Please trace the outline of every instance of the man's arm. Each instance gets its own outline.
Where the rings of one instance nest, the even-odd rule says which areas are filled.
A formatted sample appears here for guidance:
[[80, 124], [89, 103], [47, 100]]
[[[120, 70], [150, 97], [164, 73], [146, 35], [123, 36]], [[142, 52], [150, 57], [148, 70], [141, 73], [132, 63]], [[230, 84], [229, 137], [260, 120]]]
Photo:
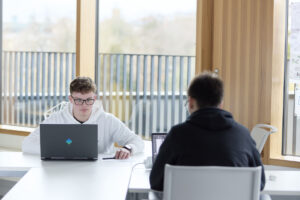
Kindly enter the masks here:
[[[22, 152], [26, 153], [35, 154], [40, 154], [40, 127], [38, 127], [26, 137], [24, 139], [22, 143]], [[41, 123], [43, 124], [53, 124], [57, 123], [56, 117], [57, 113], [53, 114], [55, 115], [52, 115], [48, 118]]]
[[110, 115], [111, 119], [110, 127], [109, 129], [111, 132], [113, 141], [117, 143], [119, 144], [117, 145], [123, 146], [127, 145], [130, 146], [131, 150], [131, 154], [136, 154], [134, 153], [142, 152], [144, 148], [144, 143], [142, 139], [132, 131], [122, 122], [119, 119], [112, 115]]
[[26, 153], [35, 154], [40, 154], [40, 128], [38, 127], [26, 137], [24, 139], [22, 143], [22, 152]]

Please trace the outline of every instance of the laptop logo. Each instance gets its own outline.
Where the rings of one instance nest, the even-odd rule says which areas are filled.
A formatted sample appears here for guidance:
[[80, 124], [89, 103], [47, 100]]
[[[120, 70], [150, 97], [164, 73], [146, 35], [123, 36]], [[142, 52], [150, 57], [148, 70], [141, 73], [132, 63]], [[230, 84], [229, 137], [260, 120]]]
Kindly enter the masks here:
[[69, 146], [72, 142], [72, 141], [69, 137], [66, 141], [66, 142]]

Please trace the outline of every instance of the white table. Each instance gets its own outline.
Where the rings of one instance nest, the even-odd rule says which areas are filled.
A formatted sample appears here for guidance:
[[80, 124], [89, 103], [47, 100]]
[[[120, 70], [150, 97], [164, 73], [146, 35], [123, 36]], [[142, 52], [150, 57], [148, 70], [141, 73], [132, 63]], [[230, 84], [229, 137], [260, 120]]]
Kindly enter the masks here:
[[149, 177], [151, 169], [147, 169], [143, 166], [138, 166], [133, 169], [128, 190], [129, 192], [136, 193], [145, 193], [150, 191], [150, 188]]
[[266, 179], [266, 184], [264, 190], [262, 193], [270, 194], [270, 195], [291, 196], [300, 196], [300, 171], [290, 171], [272, 170], [267, 170], [265, 171]]
[[6, 194], [3, 200], [14, 200], [18, 199], [29, 200], [65, 199], [79, 200], [86, 199], [103, 199], [112, 200], [125, 199], [126, 197], [132, 169], [138, 163], [142, 163], [146, 156], [149, 156], [151, 152], [151, 143], [145, 140], [145, 153], [141, 153], [133, 156], [126, 160], [102, 160], [102, 157], [110, 157], [113, 155], [99, 155], [98, 161], [42, 161], [38, 155], [24, 154], [20, 152], [0, 152], [0, 176], [5, 177], [22, 177], [20, 181]]
[[125, 199], [127, 192], [132, 168], [137, 162], [142, 162], [144, 158], [144, 154], [137, 155], [127, 160], [102, 160], [102, 157], [108, 157], [112, 155], [99, 155], [99, 159], [96, 161], [42, 161], [39, 156], [28, 155], [17, 152], [0, 152], [0, 176], [18, 176], [25, 174], [19, 173], [29, 171], [21, 179], [5, 196], [2, 200], [28, 199], [32, 200], [65, 199], [79, 200], [84, 199]]
[[[145, 169], [144, 165], [135, 165], [138, 163], [142, 163], [145, 158], [150, 155], [151, 151], [150, 142], [146, 142], [145, 153], [136, 155], [127, 160], [102, 160], [102, 158], [110, 155], [100, 155], [98, 161], [41, 161], [39, 156], [35, 156], [16, 152], [0, 152], [0, 176], [22, 176], [26, 173], [21, 179], [2, 200], [20, 199], [24, 200], [29, 199], [65, 199], [112, 199], [125, 199], [127, 191], [131, 192], [144, 193], [150, 191], [149, 177], [150, 169]], [[288, 171], [266, 170], [266, 185], [263, 192], [272, 195], [289, 195], [300, 196], [300, 171]]]
[[131, 166], [130, 164], [119, 166], [118, 165], [108, 167], [104, 167], [100, 165], [96, 167], [90, 166], [75, 166], [70, 168], [64, 167], [53, 167], [33, 168], [13, 187], [3, 199], [3, 200], [28, 199], [41, 199], [45, 200], [62, 199], [104, 199], [125, 199], [127, 192], [128, 182], [130, 178]]

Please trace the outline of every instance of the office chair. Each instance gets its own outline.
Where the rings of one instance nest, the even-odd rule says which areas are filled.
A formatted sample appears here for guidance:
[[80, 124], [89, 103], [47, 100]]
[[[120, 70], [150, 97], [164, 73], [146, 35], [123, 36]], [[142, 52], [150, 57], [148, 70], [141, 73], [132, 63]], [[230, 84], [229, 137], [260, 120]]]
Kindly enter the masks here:
[[[265, 143], [269, 135], [273, 133], [277, 132], [277, 128], [273, 126], [265, 124], [259, 124], [255, 125], [250, 134], [252, 138], [253, 138], [256, 143], [256, 148], [258, 149], [259, 153], [261, 153], [263, 149]], [[269, 131], [267, 130], [265, 129], [269, 129]]]
[[241, 167], [199, 166], [173, 166], [167, 164], [165, 168], [164, 188], [163, 197], [164, 200], [181, 200], [185, 199], [190, 200], [200, 200], [198, 199], [207, 200], [259, 200], [260, 195], [261, 173], [261, 167]]
[[61, 110], [63, 110], [68, 103], [69, 102], [63, 101], [61, 102], [48, 110], [45, 112], [44, 111], [43, 117], [44, 115], [44, 120], [46, 119], [52, 114]]

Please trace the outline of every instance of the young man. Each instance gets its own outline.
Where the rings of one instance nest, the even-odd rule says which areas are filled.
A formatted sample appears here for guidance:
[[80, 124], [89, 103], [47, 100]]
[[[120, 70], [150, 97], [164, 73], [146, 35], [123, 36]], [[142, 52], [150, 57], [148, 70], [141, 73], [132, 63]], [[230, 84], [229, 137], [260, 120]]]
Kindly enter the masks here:
[[[184, 123], [174, 126], [170, 131], [160, 148], [159, 153], [153, 166], [150, 176], [150, 184], [152, 189], [162, 191], [163, 189], [164, 172], [165, 164], [191, 166], [225, 166], [250, 167], [263, 166], [254, 141], [251, 137], [249, 131], [243, 126], [235, 121], [230, 113], [221, 109], [223, 94], [223, 84], [221, 80], [212, 74], [205, 73], [194, 78], [188, 89], [188, 109], [191, 114]], [[264, 188], [265, 180], [264, 168], [262, 168], [261, 185], [261, 190]]]
[[[105, 112], [100, 103], [95, 103], [96, 99], [96, 85], [89, 77], [77, 77], [70, 83], [70, 93], [68, 106], [66, 106], [64, 110], [53, 114], [41, 123], [48, 124], [98, 124], [98, 149], [99, 153], [110, 152], [114, 149], [114, 144], [115, 142], [123, 147], [117, 150], [115, 156], [116, 159], [127, 159], [132, 154], [143, 151], [144, 145], [142, 139], [127, 128], [121, 121], [111, 114]], [[22, 146], [23, 152], [36, 154], [40, 154], [40, 130], [38, 126], [29, 136], [24, 139]]]

